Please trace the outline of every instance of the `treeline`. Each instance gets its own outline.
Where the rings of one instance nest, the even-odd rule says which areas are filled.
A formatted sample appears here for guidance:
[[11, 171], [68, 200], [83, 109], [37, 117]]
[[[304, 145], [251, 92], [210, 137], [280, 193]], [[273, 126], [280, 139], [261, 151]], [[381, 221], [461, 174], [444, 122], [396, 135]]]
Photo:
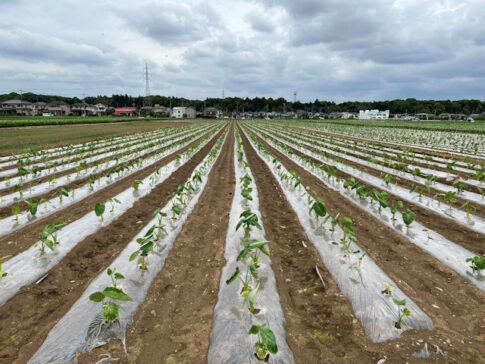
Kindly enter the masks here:
[[[317, 100], [305, 103], [297, 101], [292, 102], [282, 98], [267, 98], [263, 97], [247, 98], [232, 97], [220, 98], [208, 98], [204, 100], [191, 100], [183, 98], [154, 95], [150, 98], [152, 105], [158, 104], [166, 107], [183, 106], [190, 106], [202, 111], [205, 107], [214, 107], [227, 112], [259, 111], [272, 112], [297, 111], [302, 110], [306, 112], [355, 112], [366, 109], [390, 110], [392, 114], [402, 114], [407, 113], [411, 114], [422, 113], [434, 114], [438, 115], [442, 113], [465, 114], [479, 114], [485, 111], [485, 101], [475, 100], [418, 100], [414, 98], [370, 102], [350, 101], [339, 103]], [[110, 96], [85, 96], [84, 101], [90, 104], [102, 103], [111, 107], [135, 106], [141, 108], [144, 104], [144, 96], [135, 97], [127, 95], [114, 95]], [[71, 104], [83, 101], [76, 97], [67, 97], [29, 93], [23, 93], [22, 99], [31, 102], [41, 101], [46, 103], [61, 101]], [[16, 93], [0, 95], [0, 102], [12, 99], [20, 99], [20, 95]]]

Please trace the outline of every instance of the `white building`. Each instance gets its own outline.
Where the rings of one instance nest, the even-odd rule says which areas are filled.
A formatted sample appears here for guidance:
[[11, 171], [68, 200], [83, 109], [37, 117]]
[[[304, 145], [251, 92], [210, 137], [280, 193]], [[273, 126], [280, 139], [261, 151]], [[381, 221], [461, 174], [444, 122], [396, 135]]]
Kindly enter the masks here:
[[360, 110], [359, 113], [358, 119], [365, 120], [380, 120], [389, 119], [389, 110], [382, 111], [376, 110]]
[[171, 117], [180, 118], [196, 118], [196, 111], [194, 108], [188, 107], [174, 107], [171, 112]]

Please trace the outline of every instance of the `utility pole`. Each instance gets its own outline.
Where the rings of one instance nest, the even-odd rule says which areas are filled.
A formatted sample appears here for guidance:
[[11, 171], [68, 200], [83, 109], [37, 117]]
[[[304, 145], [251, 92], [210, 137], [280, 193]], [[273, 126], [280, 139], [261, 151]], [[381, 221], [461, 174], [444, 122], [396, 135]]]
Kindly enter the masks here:
[[145, 67], [145, 96], [143, 104], [144, 107], [150, 107], [151, 105], [150, 89], [149, 84], [149, 77], [148, 66], [146, 62]]
[[23, 90], [19, 90], [20, 94], [20, 99], [22, 102], [22, 95], [24, 91]]
[[225, 91], [223, 87], [222, 92], [222, 99], [225, 99]]
[[294, 98], [293, 102], [295, 103], [296, 102], [297, 92], [298, 91], [294, 91], [293, 94]]

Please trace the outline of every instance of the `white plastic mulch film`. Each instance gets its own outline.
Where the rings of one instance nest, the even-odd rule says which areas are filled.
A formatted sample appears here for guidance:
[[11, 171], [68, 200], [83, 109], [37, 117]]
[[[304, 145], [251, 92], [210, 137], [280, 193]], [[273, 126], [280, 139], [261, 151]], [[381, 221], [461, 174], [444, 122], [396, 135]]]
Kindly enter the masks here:
[[329, 179], [321, 169], [313, 167], [303, 164], [295, 154], [289, 154], [288, 152], [276, 145], [270, 140], [266, 140], [267, 143], [281, 152], [300, 166], [318, 178], [329, 188], [339, 192], [344, 197], [359, 208], [371, 214], [387, 226], [392, 229], [429, 254], [456, 272], [464, 279], [473, 284], [482, 291], [485, 291], [485, 277], [482, 273], [473, 271], [466, 259], [478, 255], [451, 241], [429, 228], [416, 221], [408, 228], [402, 222], [402, 214], [397, 210], [394, 221], [390, 209], [382, 209], [379, 211], [377, 202], [373, 204], [369, 202], [369, 198], [365, 199], [361, 198], [355, 191], [343, 186], [344, 181], [339, 181], [335, 178]]
[[33, 245], [28, 249], [6, 261], [2, 266], [2, 270], [8, 274], [0, 280], [0, 289], [2, 293], [0, 297], [0, 305], [2, 305], [17, 293], [21, 287], [36, 282], [67, 255], [75, 246], [89, 235], [108, 225], [120, 217], [139, 199], [149, 194], [153, 188], [163, 182], [209, 142], [210, 137], [178, 163], [173, 160], [143, 180], [136, 191], [130, 187], [112, 198], [117, 199], [121, 203], [114, 203], [106, 202], [106, 210], [102, 222], [95, 212], [91, 211], [79, 219], [65, 226], [57, 232], [59, 244], [52, 252], [47, 247], [44, 255], [40, 257], [39, 248]]
[[[106, 287], [111, 286], [111, 281], [105, 270], [91, 283], [82, 295], [65, 315], [58, 322], [49, 333], [43, 344], [29, 361], [30, 364], [61, 363], [76, 363], [76, 353], [90, 351], [95, 348], [101, 346], [114, 339], [121, 339], [124, 345], [126, 328], [130, 325], [139, 305], [143, 303], [150, 285], [162, 268], [176, 238], [188, 217], [193, 210], [207, 183], [207, 176], [219, 155], [227, 135], [225, 132], [221, 144], [216, 144], [215, 149], [218, 145], [217, 153], [213, 156], [207, 155], [201, 163], [194, 169], [202, 171], [202, 181], [198, 186], [177, 219], [171, 220], [167, 227], [167, 234], [155, 246], [153, 250], [146, 259], [148, 270], [141, 270], [135, 261], [129, 262], [130, 255], [140, 247], [135, 239], [143, 237], [150, 228], [154, 225], [153, 221], [146, 225], [109, 266], [124, 274], [125, 279], [117, 286], [131, 297], [132, 301], [115, 301], [119, 308], [119, 318], [111, 324], [106, 324], [104, 320], [100, 315], [101, 304], [90, 301], [88, 296], [97, 291], [101, 291]], [[170, 202], [161, 210], [168, 215], [172, 216]], [[207, 160], [206, 167], [201, 168]], [[191, 175], [187, 182], [193, 180]]]
[[[481, 234], [485, 231], [485, 219], [471, 213], [470, 214], [458, 208], [435, 200], [425, 195], [419, 196], [419, 194], [410, 192], [405, 188], [391, 184], [387, 185], [379, 178], [371, 174], [358, 170], [354, 167], [331, 159], [325, 158], [318, 154], [311, 151], [312, 147], [310, 145], [303, 148], [291, 142], [282, 139], [272, 134], [272, 138], [322, 162], [336, 167], [352, 176], [365, 180], [367, 183], [393, 194], [400, 196], [401, 198], [453, 221], [474, 231]], [[470, 201], [481, 202], [481, 197], [476, 197]], [[468, 194], [463, 193], [463, 197], [467, 198]]]
[[[69, 206], [80, 201], [88, 196], [105, 188], [157, 162], [169, 155], [193, 142], [193, 139], [206, 130], [187, 135], [177, 137], [168, 142], [162, 144], [156, 149], [161, 149], [154, 155], [146, 158], [134, 167], [122, 170], [115, 176], [100, 176], [91, 186], [87, 183], [79, 187], [69, 191], [70, 196], [62, 199], [55, 197], [45, 201], [39, 204], [35, 217], [28, 211], [24, 211], [17, 215], [12, 215], [0, 220], [0, 237], [6, 235], [22, 228], [29, 224], [44, 218]], [[139, 156], [110, 162], [109, 165], [118, 165], [128, 161], [139, 157]], [[46, 193], [55, 187], [46, 184], [45, 186], [39, 185], [38, 187], [43, 189], [39, 194]], [[98, 173], [108, 168], [102, 167], [94, 172]], [[192, 138], [178, 144], [173, 144], [187, 138]], [[89, 175], [89, 171], [83, 174], [83, 178]], [[166, 150], [162, 149], [169, 146]], [[67, 179], [65, 183], [70, 182]], [[65, 182], [58, 182], [62, 184]]]
[[[351, 302], [355, 315], [361, 322], [366, 333], [373, 342], [382, 342], [400, 337], [402, 332], [406, 330], [433, 330], [432, 320], [409, 298], [399, 288], [366, 254], [359, 263], [359, 259], [364, 252], [356, 243], [351, 242], [349, 252], [339, 243], [343, 238], [343, 230], [337, 225], [334, 232], [330, 232], [331, 226], [330, 219], [323, 225], [323, 218], [318, 221], [309, 214], [308, 198], [303, 187], [294, 189], [292, 183], [285, 183], [280, 181], [280, 174], [291, 175], [282, 164], [278, 163], [279, 168], [272, 164], [272, 156], [261, 153], [250, 138], [250, 143], [258, 154], [268, 166], [280, 185], [284, 193], [297, 215], [309, 239], [318, 251], [323, 262], [341, 291]], [[393, 298], [400, 300], [406, 299], [406, 306], [411, 312], [411, 316], [403, 318], [400, 330], [395, 327], [398, 316], [398, 306], [394, 303]], [[390, 284], [391, 295], [384, 294], [385, 284]], [[349, 253], [359, 251], [358, 254]]]
[[[248, 308], [247, 298], [241, 297], [242, 284], [238, 279], [227, 286], [226, 281], [233, 273], [237, 265], [236, 259], [241, 249], [240, 242], [244, 235], [243, 228], [235, 232], [240, 213], [249, 208], [258, 216], [259, 222], [263, 229], [257, 192], [253, 177], [249, 168], [242, 168], [238, 162], [236, 142], [234, 146], [235, 151], [234, 158], [236, 185], [233, 201], [231, 207], [228, 228], [226, 235], [225, 258], [227, 262], [222, 271], [217, 302], [214, 312], [208, 357], [208, 364], [237, 363], [260, 363], [254, 353], [255, 335], [249, 335], [248, 332], [251, 326], [265, 324], [274, 332], [279, 352], [275, 355], [270, 355], [269, 363], [282, 363], [289, 364], [294, 363], [293, 355], [286, 342], [286, 336], [284, 328], [285, 320], [281, 306], [270, 258], [263, 254], [260, 255], [260, 266], [258, 270], [260, 277], [261, 285], [255, 300], [255, 307], [261, 310], [257, 315], [251, 314]], [[241, 179], [247, 173], [254, 181], [250, 184], [253, 189], [252, 196], [253, 200], [245, 204], [241, 194]], [[252, 239], [264, 240], [264, 230], [256, 229], [250, 233]]]

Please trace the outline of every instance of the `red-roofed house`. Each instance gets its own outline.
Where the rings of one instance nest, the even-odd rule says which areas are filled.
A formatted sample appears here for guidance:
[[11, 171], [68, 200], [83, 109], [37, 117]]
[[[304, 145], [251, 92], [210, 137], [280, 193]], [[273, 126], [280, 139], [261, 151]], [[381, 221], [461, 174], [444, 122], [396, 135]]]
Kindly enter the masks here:
[[116, 108], [114, 113], [111, 115], [116, 116], [135, 116], [137, 109], [133, 107], [119, 107], [121, 108]]

